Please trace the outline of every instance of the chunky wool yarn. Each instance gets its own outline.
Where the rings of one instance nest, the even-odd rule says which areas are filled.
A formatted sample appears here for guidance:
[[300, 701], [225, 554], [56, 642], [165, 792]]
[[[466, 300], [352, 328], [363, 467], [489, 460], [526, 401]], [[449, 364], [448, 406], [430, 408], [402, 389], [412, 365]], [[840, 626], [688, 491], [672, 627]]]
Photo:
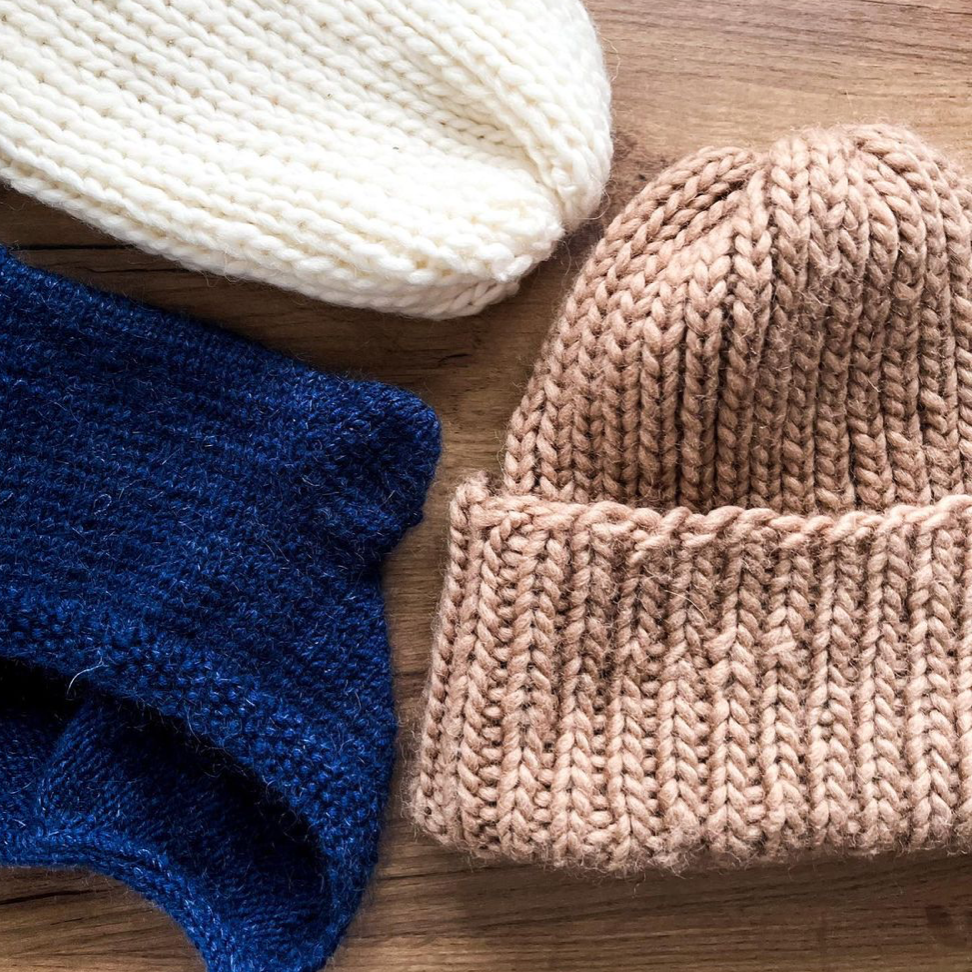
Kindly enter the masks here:
[[354, 912], [372, 868], [393, 758], [395, 726], [379, 573], [381, 559], [417, 519], [438, 452], [437, 420], [423, 404], [402, 390], [324, 375], [227, 334], [27, 268], [0, 250], [0, 606], [0, 864], [85, 867], [122, 879], [170, 912], [197, 945], [212, 972], [319, 972]]
[[264, 281], [330, 302], [432, 318], [471, 314], [514, 291], [520, 278], [596, 207], [610, 163], [609, 86], [596, 35], [580, 0], [76, 0], [0, 0], [0, 175], [17, 189], [72, 213], [116, 237], [198, 269]]
[[936, 847], [972, 848], [972, 191], [956, 167], [906, 130], [858, 126], [792, 136], [759, 153], [734, 148], [703, 152], [675, 165], [642, 191], [612, 225], [578, 279], [510, 427], [501, 485], [477, 475], [460, 488], [452, 508], [450, 560], [435, 644], [412, 804], [417, 822], [438, 840], [479, 854], [621, 872]]

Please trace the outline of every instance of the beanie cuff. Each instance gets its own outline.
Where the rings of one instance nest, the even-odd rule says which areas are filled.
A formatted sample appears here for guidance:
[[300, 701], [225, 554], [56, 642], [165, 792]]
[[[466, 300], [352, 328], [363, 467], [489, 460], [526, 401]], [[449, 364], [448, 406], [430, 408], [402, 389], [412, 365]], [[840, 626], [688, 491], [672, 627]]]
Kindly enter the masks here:
[[828, 854], [860, 854], [934, 847], [972, 848], [972, 497], [958, 494], [929, 505], [806, 517], [732, 506], [697, 514], [682, 508], [665, 513], [613, 503], [575, 504], [493, 492], [482, 475], [462, 485], [453, 504], [450, 561], [435, 639], [419, 761], [412, 783], [412, 811], [419, 825], [439, 840], [482, 856], [629, 872], [656, 867], [676, 869]]

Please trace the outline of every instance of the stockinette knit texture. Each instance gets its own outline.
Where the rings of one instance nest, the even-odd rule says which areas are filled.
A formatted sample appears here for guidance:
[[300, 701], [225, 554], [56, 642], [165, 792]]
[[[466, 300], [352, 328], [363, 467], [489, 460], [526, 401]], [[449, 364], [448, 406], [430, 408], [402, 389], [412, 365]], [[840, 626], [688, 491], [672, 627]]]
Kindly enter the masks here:
[[519, 280], [598, 204], [611, 160], [609, 85], [595, 31], [580, 0], [74, 0], [0, 0], [0, 179], [127, 241], [197, 269], [260, 280], [334, 303], [433, 318], [470, 314], [514, 291]]
[[392, 763], [395, 724], [379, 572], [381, 560], [418, 516], [438, 452], [438, 423], [428, 408], [403, 390], [325, 375], [222, 332], [30, 269], [0, 250], [0, 607], [0, 862], [8, 865], [85, 866], [122, 880], [166, 909], [184, 927], [213, 972], [316, 972], [331, 954], [358, 904], [373, 865]]
[[906, 130], [878, 126], [815, 131], [782, 139], [766, 151], [710, 149], [678, 163], [642, 191], [613, 223], [580, 275], [510, 426], [501, 484], [478, 475], [460, 487], [451, 512], [451, 553], [435, 644], [412, 803], [418, 824], [441, 841], [482, 855], [624, 872], [938, 847], [972, 848], [972, 191], [955, 166]]

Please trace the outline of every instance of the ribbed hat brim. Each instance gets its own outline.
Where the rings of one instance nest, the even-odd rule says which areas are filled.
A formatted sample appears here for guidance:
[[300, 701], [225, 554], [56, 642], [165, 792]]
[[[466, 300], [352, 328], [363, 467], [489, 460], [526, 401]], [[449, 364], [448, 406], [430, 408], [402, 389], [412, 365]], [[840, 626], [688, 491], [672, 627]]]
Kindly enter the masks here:
[[478, 855], [625, 872], [654, 868], [704, 867], [815, 854], [869, 854], [892, 849], [972, 846], [972, 495], [951, 496], [931, 505], [806, 517], [732, 506], [704, 513], [639, 509], [615, 503], [573, 504], [494, 492], [482, 475], [460, 487], [451, 511], [452, 540], [412, 794], [413, 817], [433, 837]]

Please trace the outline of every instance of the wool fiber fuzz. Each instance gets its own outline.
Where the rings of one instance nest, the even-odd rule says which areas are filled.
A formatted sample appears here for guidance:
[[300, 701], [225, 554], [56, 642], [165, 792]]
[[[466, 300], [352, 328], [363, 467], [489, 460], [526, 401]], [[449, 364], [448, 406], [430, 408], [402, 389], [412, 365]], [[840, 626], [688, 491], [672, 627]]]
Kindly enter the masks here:
[[972, 849], [972, 187], [958, 167], [905, 129], [871, 126], [794, 134], [761, 151], [727, 148], [703, 151], [674, 165], [636, 196], [598, 244], [569, 297], [510, 425], [501, 481], [476, 476], [460, 487], [451, 512], [451, 554], [434, 644], [422, 741], [411, 793], [416, 820], [438, 840], [480, 855], [621, 873], [935, 848]]
[[127, 242], [197, 269], [263, 281], [333, 303], [432, 318], [472, 314], [515, 290], [519, 280], [597, 205], [610, 165], [609, 86], [593, 25], [577, 0], [0, 0], [0, 175], [18, 190], [59, 207]]

